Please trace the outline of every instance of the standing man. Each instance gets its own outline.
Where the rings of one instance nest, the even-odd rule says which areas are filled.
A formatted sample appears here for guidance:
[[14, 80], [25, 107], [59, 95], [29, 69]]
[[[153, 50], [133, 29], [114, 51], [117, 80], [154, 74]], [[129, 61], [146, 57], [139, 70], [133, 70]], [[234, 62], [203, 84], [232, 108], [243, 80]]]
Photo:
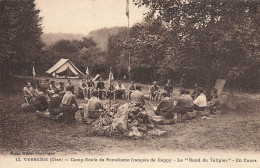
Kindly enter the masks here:
[[67, 90], [64, 96], [63, 95], [62, 104], [62, 111], [64, 116], [65, 122], [66, 124], [70, 123], [75, 120], [75, 113], [79, 110], [78, 107], [78, 103], [77, 103], [75, 95], [73, 94], [74, 90], [74, 86], [73, 85], [69, 85], [68, 87], [67, 85]]
[[194, 109], [198, 111], [204, 111], [207, 105], [207, 102], [205, 94], [203, 93], [203, 89], [200, 87], [197, 89], [198, 93], [199, 96], [193, 101], [194, 105]]

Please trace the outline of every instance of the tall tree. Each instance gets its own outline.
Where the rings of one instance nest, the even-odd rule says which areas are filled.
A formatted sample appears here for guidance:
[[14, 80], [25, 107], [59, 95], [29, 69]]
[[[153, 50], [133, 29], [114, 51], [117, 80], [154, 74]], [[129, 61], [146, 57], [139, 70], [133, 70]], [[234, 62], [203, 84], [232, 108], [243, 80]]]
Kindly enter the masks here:
[[[150, 8], [150, 13], [158, 16], [158, 19], [162, 20], [169, 25], [172, 43], [176, 45], [174, 50], [175, 54], [179, 59], [174, 59], [167, 57], [167, 61], [171, 60], [172, 62], [181, 61], [185, 66], [205, 73], [198, 73], [205, 78], [205, 84], [208, 95], [212, 86], [212, 80], [213, 72], [227, 76], [232, 70], [237, 70], [237, 73], [241, 72], [240, 66], [245, 68], [259, 63], [259, 42], [256, 40], [259, 39], [259, 1], [254, 0], [236, 1], [198, 0], [174, 0], [170, 1], [166, 0], [158, 1], [140, 0], [135, 2], [136, 5], [144, 5]], [[251, 65], [248, 64], [249, 61]]]
[[122, 75], [127, 73], [128, 61], [127, 53], [126, 52], [127, 48], [125, 48], [121, 45], [127, 38], [127, 28], [122, 26], [117, 34], [113, 34], [108, 37], [107, 56], [107, 62], [109, 67], [113, 69], [113, 73], [118, 74], [114, 76], [117, 78], [123, 77], [122, 76]]
[[34, 61], [38, 65], [37, 59], [41, 54], [41, 49], [43, 45], [40, 37], [42, 33], [41, 23], [41, 19], [39, 16], [40, 11], [36, 8], [34, 0], [1, 0], [0, 3], [0, 50], [1, 48], [0, 57], [1, 71], [3, 76], [9, 73], [18, 73], [22, 71], [27, 71], [32, 68], [30, 67]]

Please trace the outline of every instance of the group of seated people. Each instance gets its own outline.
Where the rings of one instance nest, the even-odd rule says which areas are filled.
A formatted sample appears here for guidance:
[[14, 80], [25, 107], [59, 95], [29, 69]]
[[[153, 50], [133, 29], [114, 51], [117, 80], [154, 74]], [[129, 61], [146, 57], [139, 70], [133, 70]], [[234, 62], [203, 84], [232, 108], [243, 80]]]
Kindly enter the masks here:
[[149, 89], [149, 96], [150, 100], [154, 100], [159, 101], [162, 99], [162, 95], [167, 95], [168, 97], [172, 97], [173, 87], [172, 83], [171, 85], [171, 80], [169, 79], [164, 87], [164, 89], [160, 94], [160, 88], [156, 81], [154, 81], [152, 86]]
[[[207, 102], [207, 100], [202, 88], [198, 87], [199, 88], [196, 88], [194, 92], [190, 95], [190, 91], [184, 89], [180, 89], [180, 94], [177, 100], [172, 99], [167, 92], [163, 92], [161, 95], [162, 99], [158, 106], [157, 107], [154, 112], [157, 115], [164, 116], [162, 117], [169, 118], [173, 118], [175, 113], [177, 114], [177, 117], [180, 123], [185, 121], [185, 115], [187, 115], [187, 112], [191, 112], [194, 110], [200, 111], [204, 111], [206, 107], [210, 104], [212, 105], [209, 107], [213, 107], [213, 104], [216, 103], [217, 94], [217, 90], [214, 88], [212, 89], [212, 93], [210, 101]], [[95, 91], [93, 98], [90, 99], [88, 103], [88, 117], [91, 118], [98, 118], [101, 114], [104, 109], [104, 107], [102, 103], [98, 97], [98, 91]], [[138, 107], [143, 107], [145, 104], [145, 96], [143, 92], [141, 92], [141, 88], [140, 86], [136, 86], [135, 90], [132, 90], [130, 96], [129, 95], [130, 103], [131, 103]], [[196, 94], [193, 100], [192, 95], [193, 94], [194, 94], [196, 93]]]
[[[126, 93], [126, 88], [122, 83], [121, 81], [118, 81], [118, 84], [115, 86], [113, 81], [106, 89], [105, 84], [102, 78], [100, 78], [95, 87], [95, 83], [90, 79], [91, 80], [87, 82], [86, 79], [82, 79], [81, 83], [79, 84], [78, 93], [78, 98], [82, 99], [86, 98], [89, 99], [92, 97], [93, 91], [97, 91], [98, 93], [98, 98], [101, 99], [125, 99], [127, 98]], [[133, 80], [128, 88], [129, 89], [129, 93], [128, 97], [135, 89], [136, 91], [136, 87], [135, 85]]]
[[[63, 82], [59, 82], [59, 86], [56, 86], [55, 82], [47, 80], [43, 81], [36, 80], [31, 82], [26, 82], [26, 85], [23, 89], [25, 101], [27, 104], [31, 104], [35, 106], [36, 110], [41, 111], [45, 111], [48, 109], [51, 115], [56, 116], [62, 114], [66, 123], [69, 123], [75, 120], [75, 112], [79, 111], [79, 107], [76, 98], [73, 84], [68, 79], [68, 83], [65, 87]], [[207, 100], [203, 88], [195, 86], [196, 87], [192, 93], [189, 91], [184, 89], [180, 89], [180, 94], [177, 99], [173, 99], [172, 96], [173, 87], [169, 79], [159, 97], [159, 87], [155, 81], [149, 91], [151, 101], [152, 100], [159, 100], [161, 101], [154, 111], [155, 114], [168, 118], [172, 118], [176, 112], [181, 119], [181, 121], [188, 112], [192, 112], [193, 110], [202, 111], [208, 106], [212, 114], [215, 111], [218, 103], [217, 98], [218, 98], [217, 89], [213, 87], [209, 102]], [[102, 77], [95, 88], [94, 82], [90, 79], [87, 83], [85, 79], [83, 79], [79, 86], [78, 95], [89, 98], [88, 105], [88, 118], [97, 118], [105, 110], [100, 99], [107, 98], [115, 99], [126, 98], [126, 89], [120, 80], [115, 88], [113, 81], [111, 84], [106, 90]], [[141, 86], [135, 86], [133, 80], [128, 88], [129, 90], [128, 96], [131, 103], [142, 106], [145, 104], [145, 98], [144, 93], [141, 92]], [[84, 117], [84, 113], [81, 113], [82, 120]]]
[[210, 99], [208, 102], [206, 96], [202, 87], [196, 87], [194, 91], [190, 95], [190, 91], [184, 89], [180, 89], [180, 94], [177, 100], [172, 99], [167, 92], [163, 92], [161, 95], [162, 100], [154, 111], [156, 115], [158, 115], [162, 116], [166, 118], [172, 118], [176, 112], [180, 122], [184, 122], [187, 114], [187, 112], [191, 112], [194, 110], [199, 111], [203, 111], [208, 107], [212, 115], [217, 109], [219, 104], [217, 100], [218, 96], [216, 87], [215, 89], [214, 87], [211, 94]]
[[70, 81], [69, 82], [66, 86], [67, 87], [64, 87], [64, 83], [60, 82], [58, 86], [56, 86], [54, 81], [49, 82], [49, 80], [41, 81], [35, 80], [37, 81], [27, 82], [26, 81], [26, 85], [23, 89], [25, 101], [28, 105], [30, 105], [34, 106], [36, 110], [42, 112], [48, 110], [51, 115], [56, 116], [63, 114], [63, 117], [65, 121], [65, 123], [69, 123], [75, 120], [75, 114], [79, 109], [75, 94], [74, 93], [74, 87]]
[[[25, 101], [25, 103], [35, 106], [36, 110], [40, 111], [44, 111], [48, 110], [51, 115], [56, 116], [63, 114], [65, 123], [69, 123], [75, 120], [75, 114], [79, 109], [75, 94], [74, 86], [70, 80], [68, 80], [68, 84], [65, 86], [63, 82], [60, 82], [58, 86], [56, 86], [55, 81], [49, 81], [47, 78], [45, 81], [41, 81], [35, 80], [36, 81], [27, 82], [23, 89]], [[102, 78], [98, 81], [96, 88], [94, 82], [90, 79], [87, 83], [85, 79], [83, 79], [79, 86], [78, 92], [78, 96], [86, 97], [89, 99], [88, 104], [88, 109], [89, 113], [88, 114], [90, 118], [95, 118], [96, 112], [104, 109], [100, 99], [109, 98], [109, 96], [113, 99], [118, 98], [118, 99], [122, 98], [126, 98], [126, 90], [124, 86], [120, 80], [115, 88], [114, 83], [111, 83], [111, 85], [106, 91], [104, 83]], [[129, 96], [137, 89], [133, 81], [129, 87]], [[82, 118], [85, 116], [81, 113]]]
[[23, 89], [24, 96], [25, 100], [25, 102], [29, 104], [32, 100], [33, 100], [39, 95], [43, 94], [46, 96], [47, 100], [49, 100], [51, 96], [58, 92], [62, 97], [65, 93], [65, 89], [64, 84], [63, 82], [60, 82], [58, 86], [56, 86], [55, 81], [49, 81], [49, 79], [44, 80], [46, 81], [41, 81], [37, 80], [29, 82], [28, 81], [25, 83], [25, 87]]

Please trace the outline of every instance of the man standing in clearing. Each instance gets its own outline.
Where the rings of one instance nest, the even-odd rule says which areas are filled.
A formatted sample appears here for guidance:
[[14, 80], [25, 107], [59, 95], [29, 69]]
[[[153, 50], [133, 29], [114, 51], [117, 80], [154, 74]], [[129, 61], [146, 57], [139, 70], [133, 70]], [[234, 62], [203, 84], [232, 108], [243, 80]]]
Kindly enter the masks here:
[[67, 91], [65, 95], [63, 96], [62, 103], [62, 111], [64, 116], [65, 122], [66, 124], [70, 123], [75, 120], [75, 113], [79, 110], [75, 95], [73, 94], [74, 90], [74, 86], [72, 85], [68, 86], [67, 87]]
[[207, 102], [205, 94], [203, 93], [203, 89], [200, 87], [197, 89], [198, 93], [199, 96], [193, 101], [194, 105], [194, 109], [198, 111], [204, 111], [207, 105]]

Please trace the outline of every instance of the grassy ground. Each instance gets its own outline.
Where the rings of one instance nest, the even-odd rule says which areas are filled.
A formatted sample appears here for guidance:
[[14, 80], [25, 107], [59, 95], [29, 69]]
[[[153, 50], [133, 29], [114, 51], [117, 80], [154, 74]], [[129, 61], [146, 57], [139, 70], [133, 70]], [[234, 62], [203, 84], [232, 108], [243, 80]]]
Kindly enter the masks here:
[[[22, 94], [16, 94], [17, 92], [6, 93], [7, 90], [2, 88], [1, 93], [0, 106], [0, 154], [6, 154], [17, 151], [36, 152], [50, 152], [72, 154], [84, 153], [93, 154], [104, 154], [113, 152], [117, 153], [138, 152], [169, 151], [196, 151], [200, 150], [205, 151], [227, 150], [238, 151], [260, 151], [260, 126], [259, 95], [240, 94], [236, 94], [239, 103], [236, 110], [223, 109], [221, 115], [210, 115], [208, 120], [199, 118], [185, 123], [178, 123], [173, 125], [163, 126], [159, 126], [160, 129], [168, 131], [165, 136], [152, 136], [148, 135], [139, 139], [132, 139], [108, 137], [88, 137], [86, 133], [90, 126], [81, 124], [79, 114], [75, 117], [79, 120], [75, 124], [69, 125], [39, 118], [33, 113], [22, 112], [19, 108], [23, 101]], [[159, 103], [152, 101], [146, 101], [146, 109], [151, 112], [152, 107]], [[16, 86], [16, 90], [22, 89], [23, 86], [22, 79], [17, 79]], [[113, 100], [112, 103], [123, 103], [128, 100]], [[147, 93], [149, 87], [142, 85], [143, 92]], [[73, 84], [78, 84], [80, 80], [73, 79]], [[79, 100], [79, 103], [84, 103], [85, 100]], [[104, 100], [104, 104], [108, 104], [108, 100]], [[126, 87], [129, 85], [124, 83]], [[66, 81], [60, 78], [59, 80]]]

